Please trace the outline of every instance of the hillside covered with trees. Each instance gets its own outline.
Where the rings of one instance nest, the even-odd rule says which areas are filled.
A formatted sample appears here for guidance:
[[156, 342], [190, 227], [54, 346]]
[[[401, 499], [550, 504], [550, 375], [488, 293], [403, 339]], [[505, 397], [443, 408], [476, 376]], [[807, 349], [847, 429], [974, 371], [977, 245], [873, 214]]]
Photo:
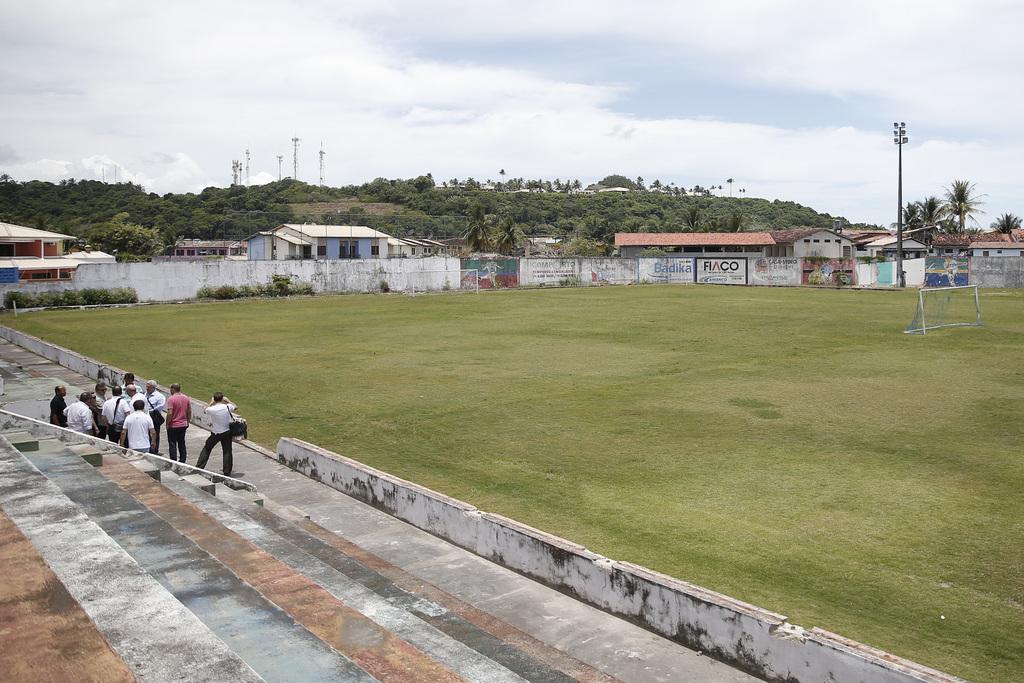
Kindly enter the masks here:
[[397, 236], [465, 236], [473, 220], [483, 220], [506, 231], [530, 235], [568, 236], [610, 244], [615, 232], [734, 231], [810, 226], [831, 227], [834, 217], [793, 202], [742, 197], [715, 196], [712, 189], [696, 187], [689, 190], [653, 183], [649, 189], [640, 178], [632, 182], [621, 176], [609, 176], [601, 184], [626, 181], [631, 192], [585, 194], [578, 181], [526, 181], [514, 178], [494, 185], [454, 179], [437, 184], [429, 174], [406, 180], [377, 179], [359, 186], [321, 187], [288, 179], [259, 186], [210, 187], [198, 193], [156, 195], [134, 184], [67, 180], [57, 184], [40, 181], [18, 182], [0, 175], [0, 220], [79, 236], [101, 248], [110, 248], [115, 240], [155, 253], [180, 238], [240, 238], [284, 222], [318, 222], [368, 225]]

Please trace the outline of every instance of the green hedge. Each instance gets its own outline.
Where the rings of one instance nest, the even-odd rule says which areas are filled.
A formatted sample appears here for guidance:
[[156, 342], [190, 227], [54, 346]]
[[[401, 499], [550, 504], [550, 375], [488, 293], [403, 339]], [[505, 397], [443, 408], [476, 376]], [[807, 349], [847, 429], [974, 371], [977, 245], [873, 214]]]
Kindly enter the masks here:
[[221, 300], [261, 297], [272, 297], [294, 295], [310, 295], [314, 294], [312, 285], [307, 283], [294, 283], [286, 276], [274, 275], [270, 283], [259, 285], [207, 287], [200, 288], [197, 293], [197, 298], [209, 298]]
[[114, 289], [87, 289], [72, 291], [29, 293], [22, 291], [8, 292], [5, 301], [5, 306], [10, 309], [16, 304], [18, 308], [53, 307], [138, 303], [137, 293], [131, 288], [116, 288]]

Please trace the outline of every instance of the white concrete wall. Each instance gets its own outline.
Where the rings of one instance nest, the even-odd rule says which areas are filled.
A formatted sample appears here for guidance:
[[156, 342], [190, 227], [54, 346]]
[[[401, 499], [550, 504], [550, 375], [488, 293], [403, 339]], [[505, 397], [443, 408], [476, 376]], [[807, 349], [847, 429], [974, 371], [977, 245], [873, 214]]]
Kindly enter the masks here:
[[297, 439], [281, 438], [278, 444], [278, 460], [303, 474], [488, 559], [556, 587], [606, 611], [636, 620], [654, 631], [766, 679], [791, 682], [856, 681], [882, 683], [951, 682], [959, 679], [818, 629], [809, 630], [787, 623], [786, 617], [630, 563], [611, 560], [574, 543], [473, 506]]
[[905, 284], [909, 287], [923, 287], [925, 280], [925, 270], [926, 258], [918, 258], [916, 259], [905, 259], [903, 263], [905, 275]]
[[441, 256], [418, 259], [383, 259], [230, 261], [226, 260], [148, 263], [87, 264], [78, 267], [73, 281], [48, 284], [21, 284], [0, 286], [0, 295], [14, 288], [29, 292], [128, 287], [135, 289], [141, 301], [172, 301], [194, 298], [201, 287], [237, 286], [269, 283], [273, 274], [288, 275], [295, 281], [312, 284], [316, 293], [378, 291], [381, 280], [387, 281], [391, 290], [405, 291], [415, 284], [418, 291], [428, 289], [440, 291], [447, 278], [453, 289], [459, 280], [460, 259]]
[[580, 275], [581, 279], [593, 285], [606, 284], [635, 284], [637, 280], [637, 273], [638, 263], [636, 259], [609, 258], [582, 258], [580, 265]]
[[969, 283], [983, 287], [1014, 288], [1024, 287], [1024, 258], [997, 257], [974, 257], [970, 259]]

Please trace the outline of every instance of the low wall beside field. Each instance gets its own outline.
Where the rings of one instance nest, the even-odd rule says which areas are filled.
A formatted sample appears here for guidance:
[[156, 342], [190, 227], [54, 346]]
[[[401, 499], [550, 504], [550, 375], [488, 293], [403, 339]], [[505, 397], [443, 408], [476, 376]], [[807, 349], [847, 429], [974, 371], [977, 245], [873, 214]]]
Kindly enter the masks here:
[[[477, 258], [431, 257], [416, 259], [253, 261], [224, 260], [135, 263], [85, 264], [78, 267], [73, 280], [50, 282], [22, 281], [0, 285], [0, 298], [13, 291], [32, 293], [90, 289], [133, 288], [140, 301], [177, 301], [195, 298], [201, 289], [266, 284], [276, 275], [289, 276], [294, 282], [311, 284], [314, 293], [352, 293], [388, 291], [415, 292], [504, 287], [540, 287], [648, 284], [714, 284], [788, 286], [806, 285], [829, 286], [893, 287], [895, 280], [894, 263], [865, 264], [849, 259], [828, 260], [768, 257], [748, 258], [723, 256], [690, 256], [651, 258]], [[983, 287], [1024, 288], [1024, 258], [973, 257], [957, 277], [957, 284], [977, 284]], [[904, 261], [907, 286], [925, 286], [927, 278], [942, 277], [950, 263], [967, 259], [934, 257]]]

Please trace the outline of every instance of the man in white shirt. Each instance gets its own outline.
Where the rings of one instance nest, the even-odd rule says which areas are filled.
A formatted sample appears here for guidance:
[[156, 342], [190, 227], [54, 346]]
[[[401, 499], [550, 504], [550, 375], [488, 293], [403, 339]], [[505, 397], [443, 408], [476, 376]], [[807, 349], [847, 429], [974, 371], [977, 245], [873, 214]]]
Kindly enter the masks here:
[[146, 382], [146, 392], [144, 398], [146, 400], [149, 414], [154, 423], [155, 435], [151, 451], [154, 455], [158, 453], [160, 444], [160, 427], [164, 424], [165, 420], [164, 414], [166, 406], [166, 399], [162, 393], [157, 390], [155, 382], [151, 380]]
[[95, 400], [89, 392], [84, 392], [79, 397], [79, 401], [67, 407], [64, 411], [67, 421], [68, 428], [80, 433], [92, 435], [96, 433], [91, 403]]
[[145, 453], [149, 452], [152, 441], [155, 437], [155, 432], [152, 420], [145, 410], [145, 400], [141, 398], [136, 398], [133, 404], [134, 411], [126, 418], [120, 440], [121, 446]]
[[220, 391], [213, 395], [213, 399], [205, 411], [212, 421], [211, 434], [206, 441], [196, 464], [199, 468], [204, 469], [209, 458], [211, 450], [217, 443], [221, 443], [223, 459], [222, 467], [224, 476], [231, 476], [233, 460], [232, 455], [232, 441], [230, 426], [236, 406], [227, 399]]
[[[134, 401], [138, 399], [144, 399], [144, 396], [138, 392], [136, 385], [132, 384], [127, 384], [124, 388], [125, 399], [128, 403], [130, 408], [134, 405]], [[144, 400], [145, 408], [144, 408], [147, 415], [150, 411], [149, 404]]]
[[102, 404], [101, 417], [107, 428], [107, 437], [111, 442], [119, 443], [124, 421], [131, 411], [130, 404], [122, 394], [122, 387], [114, 385], [111, 390], [113, 396]]

